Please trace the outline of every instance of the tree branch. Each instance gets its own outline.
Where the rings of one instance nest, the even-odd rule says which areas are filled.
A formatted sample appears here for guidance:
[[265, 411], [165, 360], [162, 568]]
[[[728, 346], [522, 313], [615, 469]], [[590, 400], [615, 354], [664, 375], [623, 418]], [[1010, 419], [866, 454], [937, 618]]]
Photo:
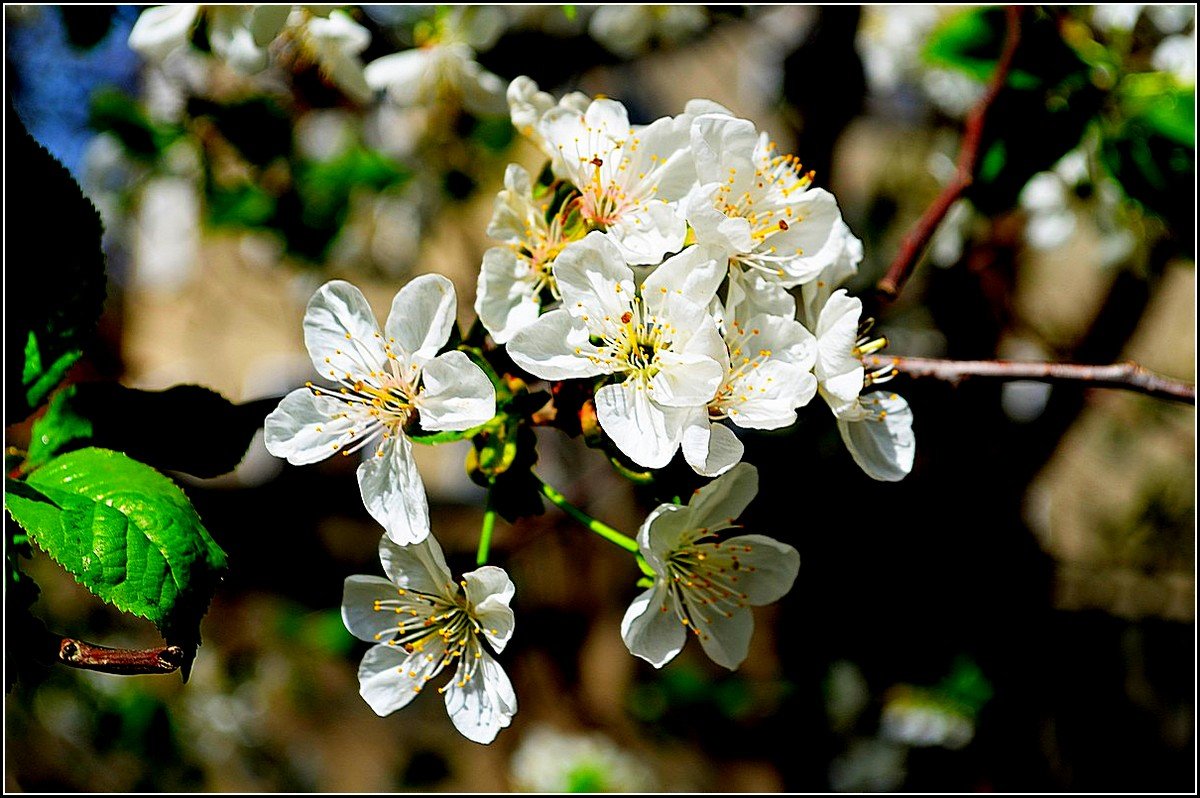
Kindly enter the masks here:
[[973, 183], [976, 166], [979, 158], [985, 119], [996, 98], [1006, 83], [1019, 40], [1022, 9], [1016, 5], [1006, 8], [1007, 18], [1006, 37], [1001, 55], [985, 92], [967, 116], [955, 174], [905, 237], [885, 276], [877, 283], [876, 290], [882, 302], [895, 299], [915, 268], [927, 245], [951, 207]]
[[873, 356], [863, 357], [864, 367], [869, 371], [891, 368], [895, 371], [915, 378], [928, 377], [956, 384], [969, 377], [1003, 380], [1029, 380], [1051, 383], [1082, 383], [1088, 386], [1129, 390], [1195, 405], [1195, 385], [1159, 375], [1131, 361], [1108, 365], [1086, 365], [1062, 363], [1007, 361], [963, 361], [909, 357]]
[[167, 674], [175, 671], [183, 664], [184, 650], [178, 646], [140, 650], [118, 649], [95, 645], [84, 641], [63, 637], [59, 644], [57, 656], [58, 661], [71, 667], [119, 675]]

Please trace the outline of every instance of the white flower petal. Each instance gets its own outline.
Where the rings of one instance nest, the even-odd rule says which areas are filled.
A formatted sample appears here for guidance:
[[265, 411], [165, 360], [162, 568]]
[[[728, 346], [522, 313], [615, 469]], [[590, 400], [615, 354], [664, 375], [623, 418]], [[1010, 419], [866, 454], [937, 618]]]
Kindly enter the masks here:
[[542, 379], [559, 380], [593, 376], [609, 372], [609, 366], [589, 359], [600, 351], [589, 342], [589, 332], [583, 322], [574, 318], [565, 310], [553, 310], [539, 318], [532, 324], [516, 332], [506, 345], [507, 353], [520, 368]]
[[364, 75], [367, 83], [373, 90], [388, 89], [388, 96], [398, 105], [405, 106], [415, 104], [421, 95], [424, 76], [431, 62], [430, 51], [423, 48], [415, 48], [384, 56], [366, 65]]
[[388, 339], [396, 339], [393, 348], [419, 365], [433, 358], [449, 338], [456, 318], [456, 297], [453, 283], [441, 274], [426, 274], [414, 278], [401, 289], [394, 298], [385, 328]]
[[626, 612], [621, 623], [621, 636], [630, 652], [659, 668], [675, 657], [682, 649], [686, 642], [687, 632], [672, 607], [667, 588], [661, 580], [656, 580], [655, 586], [646, 590], [635, 599]]
[[348, 410], [347, 404], [331, 397], [314, 395], [309, 388], [301, 388], [288, 393], [276, 408], [265, 418], [264, 429], [266, 447], [273, 456], [285, 458], [294, 465], [305, 465], [325, 459], [350, 441], [349, 431], [356, 426], [355, 420], [348, 417], [334, 418], [334, 416]]
[[855, 461], [870, 478], [882, 481], [900, 481], [912, 470], [915, 454], [915, 437], [912, 431], [912, 413], [906, 401], [898, 395], [874, 391], [860, 400], [875, 412], [882, 410], [885, 414], [882, 419], [869, 418], [861, 421], [838, 420], [838, 428], [844, 442]]
[[628, 309], [635, 293], [634, 273], [625, 264], [620, 248], [606, 235], [598, 231], [593, 231], [580, 241], [571, 243], [554, 260], [554, 273], [563, 302], [563, 309], [575, 317], [601, 319], [605, 317], [618, 318]]
[[594, 397], [600, 426], [622, 452], [636, 463], [647, 468], [661, 468], [667, 465], [678, 448], [682, 432], [683, 411], [658, 406], [649, 397], [649, 391], [633, 379], [621, 383], [602, 387]]
[[321, 376], [334, 380], [345, 379], [346, 373], [355, 378], [382, 370], [386, 361], [382, 338], [370, 306], [360, 290], [346, 281], [335, 280], [327, 283], [317, 290], [308, 303], [303, 323], [305, 342], [315, 369]]
[[651, 380], [651, 395], [654, 402], [665, 407], [693, 407], [707, 404], [714, 396], [724, 375], [723, 365], [707, 354], [661, 350], [654, 361], [660, 369]]
[[457, 593], [458, 588], [446, 563], [442, 549], [433, 535], [428, 535], [422, 542], [406, 545], [399, 545], [385, 536], [380, 539], [379, 550], [381, 563], [389, 579], [397, 587], [431, 595], [438, 595], [452, 601]]
[[376, 600], [389, 600], [397, 598], [397, 586], [387, 579], [378, 576], [362, 575], [355, 575], [345, 578], [341, 615], [346, 629], [353, 635], [362, 640], [374, 643], [379, 643], [383, 634], [397, 626], [396, 615], [389, 607], [386, 611], [374, 610]]
[[698, 245], [689, 247], [679, 254], [669, 258], [659, 266], [642, 282], [642, 293], [647, 307], [657, 312], [663, 308], [662, 297], [674, 294], [682, 297], [702, 308], [709, 305], [726, 274], [727, 265], [719, 250]]
[[731, 383], [733, 393], [721, 405], [734, 423], [743, 428], [770, 430], [788, 426], [796, 421], [796, 409], [808, 403], [817, 391], [817, 380], [807, 369], [773, 359], [762, 363], [756, 368], [742, 374]]
[[786, 273], [783, 284], [789, 287], [809, 282], [837, 260], [844, 246], [842, 237], [834, 231], [841, 218], [840, 211], [832, 194], [822, 188], [811, 188], [801, 193], [792, 205], [797, 217], [785, 231], [781, 231], [770, 238], [770, 244], [781, 252], [795, 252], [799, 254], [781, 264]]
[[483, 633], [497, 653], [502, 652], [513, 632], [515, 619], [509, 604], [515, 592], [515, 586], [505, 571], [497, 566], [484, 566], [463, 575], [466, 595]]
[[[691, 148], [695, 159], [698, 178], [701, 183], [726, 182], [733, 176], [736, 182], [732, 196], [739, 196], [738, 185], [752, 178], [755, 170], [752, 158], [759, 137], [752, 122], [723, 114], [705, 114], [694, 119], [691, 131]], [[731, 168], [737, 173], [730, 173]]]
[[776, 602], [790, 591], [798, 574], [800, 559], [798, 551], [793, 547], [763, 535], [752, 534], [732, 537], [721, 542], [721, 549], [737, 549], [742, 574], [738, 585], [746, 595], [745, 600], [752, 605], [759, 606]]
[[708, 623], [697, 621], [697, 626], [700, 630], [699, 639], [706, 654], [716, 663], [731, 670], [736, 670], [748, 655], [749, 644], [753, 631], [753, 616], [748, 608], [740, 608], [732, 610], [732, 617], [726, 617], [718, 612], [701, 607], [691, 608], [693, 618], [705, 617], [709, 619]]
[[534, 293], [538, 282], [532, 278], [530, 265], [518, 257], [509, 246], [489, 248], [485, 253], [478, 282], [475, 306], [476, 313], [497, 344], [505, 344], [518, 331], [531, 325], [538, 317], [541, 307], [539, 299]]
[[643, 206], [626, 211], [612, 224], [608, 227], [607, 234], [618, 246], [625, 263], [644, 265], [659, 263], [668, 253], [676, 252], [682, 248], [686, 237], [687, 225], [685, 221], [672, 206], [661, 200], [647, 200]]
[[842, 403], [853, 401], [861, 390], [863, 381], [863, 366], [853, 353], [856, 343], [862, 308], [861, 301], [847, 295], [844, 290], [838, 290], [830, 297], [820, 314], [815, 332], [817, 340], [816, 374], [824, 390]]
[[444, 646], [434, 639], [423, 654], [406, 654], [403, 648], [384, 645], [374, 646], [365, 654], [358, 671], [360, 694], [378, 715], [385, 716], [406, 706], [417, 696], [424, 682], [424, 676], [429, 665], [426, 654], [433, 655], [433, 665], [440, 661]]
[[715, 206], [717, 193], [724, 185], [715, 182], [702, 185], [690, 192], [684, 202], [685, 216], [695, 231], [697, 241], [719, 249], [727, 258], [736, 254], [750, 252], [754, 246], [750, 222], [743, 217], [729, 217]]
[[707, 412], [698, 413], [684, 430], [681, 446], [685, 459], [695, 472], [703, 476], [716, 477], [730, 469], [741, 460], [744, 452], [744, 445], [729, 428], [721, 424], [710, 422], [707, 417]]
[[493, 214], [486, 231], [488, 236], [500, 240], [521, 240], [525, 237], [529, 221], [528, 217], [531, 210], [535, 210], [532, 206], [532, 180], [527, 170], [516, 164], [509, 164], [506, 169], [504, 180], [505, 189], [498, 193], [494, 206]]
[[402, 433], [382, 442], [377, 450], [369, 446], [357, 473], [360, 491], [365, 507], [374, 519], [384, 527], [389, 538], [402, 546], [426, 540], [430, 532], [428, 506], [424, 487], [411, 452], [411, 443]]
[[428, 430], [464, 430], [480, 425], [494, 417], [496, 412], [496, 397], [495, 388], [485, 373], [462, 351], [449, 351], [427, 362], [422, 371], [422, 389], [416, 399], [420, 414], [421, 427]]
[[[480, 648], [476, 653], [480, 654], [478, 671], [464, 684], [458, 674], [445, 691], [445, 707], [456, 729], [473, 742], [487, 744], [493, 741], [500, 730], [510, 725], [512, 717], [516, 710], [516, 697], [511, 682], [501, 666], [485, 651]], [[458, 670], [460, 674], [466, 665], [465, 660]], [[464, 657], [473, 656], [473, 652], [467, 652]]]
[[791, 294], [779, 283], [767, 280], [757, 271], [746, 271], [740, 268], [732, 268], [729, 274], [729, 284], [726, 304], [729, 317], [738, 320], [748, 319], [756, 315], [767, 315], [791, 318], [795, 316], [796, 303]]
[[146, 59], [151, 61], [160, 62], [175, 49], [187, 44], [191, 28], [200, 12], [201, 6], [193, 4], [176, 4], [148, 8], [142, 11], [130, 32], [128, 39], [129, 47]]
[[208, 39], [211, 50], [236, 71], [246, 74], [252, 74], [265, 68], [268, 62], [268, 54], [266, 49], [255, 42], [255, 38], [249, 27], [251, 22], [251, 9], [247, 7], [215, 5], [208, 8]]
[[696, 491], [687, 504], [691, 514], [690, 523], [695, 528], [710, 528], [722, 526], [738, 518], [755, 497], [758, 490], [758, 472], [754, 466], [744, 462], [738, 464], [721, 476]]

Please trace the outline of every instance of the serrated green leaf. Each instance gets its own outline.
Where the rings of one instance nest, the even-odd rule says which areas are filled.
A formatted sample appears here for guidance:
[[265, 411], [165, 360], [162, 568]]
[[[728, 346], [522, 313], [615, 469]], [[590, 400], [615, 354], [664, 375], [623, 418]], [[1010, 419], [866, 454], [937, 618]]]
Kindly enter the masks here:
[[189, 645], [198, 640], [199, 621], [226, 566], [226, 555], [205, 529], [186, 495], [168, 477], [116, 451], [87, 448], [58, 457], [34, 472], [20, 488], [7, 491], [6, 506], [12, 518], [29, 534], [31, 540], [95, 595], [123, 611], [148, 619], [157, 625], [167, 639]]

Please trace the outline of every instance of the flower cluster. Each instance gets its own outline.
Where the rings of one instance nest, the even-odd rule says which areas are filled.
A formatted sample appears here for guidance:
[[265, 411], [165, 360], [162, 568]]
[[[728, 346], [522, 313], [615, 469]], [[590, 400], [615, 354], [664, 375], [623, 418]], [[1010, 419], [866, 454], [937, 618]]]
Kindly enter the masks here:
[[519, 78], [508, 88], [513, 124], [548, 156], [553, 180], [535, 185], [524, 168], [510, 165], [488, 232], [505, 243], [485, 253], [475, 305], [483, 324], [522, 369], [545, 380], [601, 378], [594, 405], [600, 426], [623, 455], [644, 468], [663, 468], [678, 450], [698, 474], [715, 477], [741, 461], [743, 446], [732, 428], [771, 430], [788, 426], [818, 392], [829, 405], [850, 454], [871, 478], [899, 480], [912, 468], [914, 447], [908, 403], [894, 393], [863, 390], [887, 378], [888, 371], [867, 373], [861, 358], [885, 344], [866, 335], [861, 302], [838, 288], [856, 272], [863, 253], [829, 192], [815, 187], [795, 156], [783, 154], [752, 123], [709, 101], [692, 100], [681, 114], [637, 127], [618, 101], [569, 95], [556, 103], [527, 78]]
[[749, 123], [710, 101], [693, 100], [680, 115], [635, 127], [620, 102], [572, 95], [556, 101], [527, 78], [518, 78], [507, 90], [514, 125], [540, 147], [550, 162], [536, 181], [521, 166], [509, 165], [488, 232], [503, 242], [484, 254], [475, 306], [483, 326], [509, 357], [487, 348], [483, 331], [459, 347], [448, 347], [456, 317], [455, 289], [446, 277], [418, 276], [398, 291], [382, 330], [358, 288], [337, 279], [318, 289], [304, 318], [305, 343], [321, 380], [287, 394], [265, 422], [267, 448], [295, 465], [313, 463], [337, 452], [363, 455], [357, 474], [365, 509], [385, 528], [379, 554], [387, 577], [351, 576], [345, 583], [342, 617], [351, 633], [374, 645], [359, 666], [361, 695], [381, 715], [403, 708], [444, 670], [454, 670], [452, 681], [438, 688], [455, 726], [472, 741], [489, 743], [517, 711], [513, 685], [480, 640], [499, 654], [513, 632], [513, 584], [501, 568], [485, 565], [495, 510], [488, 504], [477, 568], [456, 583], [430, 530], [427, 497], [412, 455], [412, 443], [473, 438], [473, 469], [495, 495], [509, 489], [496, 481], [517, 458], [526, 411], [517, 397], [533, 376], [550, 381], [589, 380], [596, 419], [608, 439], [626, 458], [647, 469], [665, 468], [679, 451], [698, 475], [714, 478], [683, 502], [661, 504], [644, 521], [635, 540], [588, 517], [530, 472], [528, 482], [598, 534], [636, 554], [646, 589], [630, 605], [619, 630], [630, 652], [659, 668], [682, 651], [690, 630], [713, 662], [735, 670], [746, 657], [754, 624], [750, 607], [776, 602], [792, 588], [800, 569], [797, 549], [760, 534], [729, 534], [758, 491], [758, 471], [746, 462], [737, 430], [776, 430], [796, 422], [798, 410], [819, 394], [831, 410], [852, 457], [873, 479], [898, 480], [913, 466], [911, 412], [898, 395], [863, 390], [890, 374], [866, 371], [862, 358], [885, 344], [868, 336], [861, 303], [840, 287], [856, 271], [863, 254], [832, 197]]

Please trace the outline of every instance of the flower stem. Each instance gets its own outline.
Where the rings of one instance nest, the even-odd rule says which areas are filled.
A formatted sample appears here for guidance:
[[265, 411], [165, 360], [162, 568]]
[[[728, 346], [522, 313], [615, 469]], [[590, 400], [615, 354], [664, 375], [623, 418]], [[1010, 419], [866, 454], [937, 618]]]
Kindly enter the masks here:
[[637, 541], [598, 520], [591, 517], [570, 503], [563, 494], [543, 481], [539, 479], [542, 495], [576, 521], [601, 537], [635, 554], [639, 552]]
[[477, 564], [481, 566], [487, 564], [492, 535], [494, 530], [496, 518], [496, 512], [493, 507], [493, 498], [492, 489], [488, 490], [485, 511], [481, 527], [476, 560]]

